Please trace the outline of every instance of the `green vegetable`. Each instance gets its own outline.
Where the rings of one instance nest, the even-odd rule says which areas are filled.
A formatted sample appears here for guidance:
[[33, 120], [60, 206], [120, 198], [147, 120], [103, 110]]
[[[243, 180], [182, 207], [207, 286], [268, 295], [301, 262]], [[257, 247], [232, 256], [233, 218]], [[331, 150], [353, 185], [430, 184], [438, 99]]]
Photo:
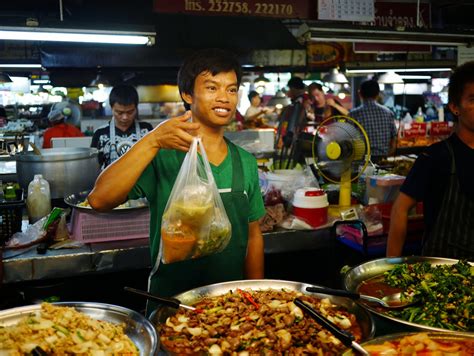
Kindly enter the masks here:
[[63, 326], [57, 325], [53, 325], [53, 328], [67, 336], [69, 336], [70, 333], [68, 329], [64, 328]]
[[427, 262], [412, 264], [402, 264], [385, 273], [384, 277], [387, 284], [394, 287], [402, 288], [404, 292], [402, 298], [413, 298], [421, 301], [418, 304], [401, 309], [388, 312], [388, 314], [407, 321], [430, 326], [459, 331], [474, 331], [474, 320], [471, 316], [474, 310], [473, 292], [474, 286], [474, 278], [473, 269], [467, 261], [461, 261], [453, 265], [432, 265]]

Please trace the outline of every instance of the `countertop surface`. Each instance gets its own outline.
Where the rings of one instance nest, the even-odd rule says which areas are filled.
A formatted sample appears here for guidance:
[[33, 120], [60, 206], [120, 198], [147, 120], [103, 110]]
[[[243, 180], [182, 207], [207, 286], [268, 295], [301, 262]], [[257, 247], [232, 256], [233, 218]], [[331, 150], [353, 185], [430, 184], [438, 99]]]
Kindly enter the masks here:
[[[151, 267], [148, 239], [136, 239], [108, 242], [85, 244], [78, 248], [53, 250], [48, 249], [45, 254], [38, 254], [36, 246], [20, 250], [4, 250], [3, 263], [4, 274], [2, 283], [9, 283], [75, 276], [96, 273], [104, 273], [145, 268]], [[329, 227], [324, 229], [303, 231], [291, 230], [283, 230], [264, 234], [265, 248], [265, 254], [272, 254], [333, 248], [334, 242], [330, 235]]]

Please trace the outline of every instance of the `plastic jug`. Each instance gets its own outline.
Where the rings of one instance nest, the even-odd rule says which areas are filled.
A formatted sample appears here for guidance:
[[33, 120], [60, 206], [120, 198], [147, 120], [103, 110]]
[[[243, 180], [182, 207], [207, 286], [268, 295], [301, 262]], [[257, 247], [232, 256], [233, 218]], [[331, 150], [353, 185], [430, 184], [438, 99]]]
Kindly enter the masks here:
[[34, 179], [30, 182], [28, 187], [27, 206], [29, 221], [32, 224], [47, 215], [51, 212], [51, 204], [50, 187], [48, 182], [40, 174], [34, 176]]

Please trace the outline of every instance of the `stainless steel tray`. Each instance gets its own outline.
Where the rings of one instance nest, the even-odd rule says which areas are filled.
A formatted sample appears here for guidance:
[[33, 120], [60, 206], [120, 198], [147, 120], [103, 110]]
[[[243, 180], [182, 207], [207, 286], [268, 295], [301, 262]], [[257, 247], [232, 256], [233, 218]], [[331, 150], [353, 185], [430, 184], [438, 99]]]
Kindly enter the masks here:
[[[466, 341], [464, 340], [474, 341], [474, 334], [470, 333], [452, 333], [448, 334], [443, 332], [427, 332], [427, 333], [431, 340], [447, 342], [452, 341]], [[369, 341], [362, 343], [361, 346], [373, 345], [382, 344], [385, 342], [395, 341], [400, 339], [406, 336], [417, 334], [416, 332], [414, 333], [400, 333], [392, 334], [381, 336]], [[351, 356], [355, 355], [353, 350], [347, 350], [342, 356]]]
[[[90, 191], [84, 191], [78, 193], [72, 194], [64, 198], [64, 202], [71, 207], [77, 209], [88, 211], [93, 211], [92, 207], [88, 206], [82, 206], [78, 204], [84, 202], [88, 195], [89, 195]], [[123, 205], [117, 207], [111, 210], [111, 212], [118, 211], [122, 211], [139, 209], [148, 208], [148, 202], [145, 198], [141, 198], [136, 200], [130, 200], [126, 201]]]
[[[247, 280], [233, 281], [209, 285], [193, 289], [175, 296], [178, 299], [184, 304], [191, 305], [206, 297], [213, 297], [225, 294], [230, 290], [243, 289], [259, 290], [272, 289], [284, 289], [301, 292], [309, 295], [313, 295], [322, 298], [329, 298], [333, 304], [345, 307], [348, 311], [354, 314], [362, 329], [362, 340], [367, 340], [372, 338], [375, 332], [374, 325], [371, 315], [363, 308], [356, 303], [346, 298], [339, 297], [322, 294], [310, 293], [306, 292], [306, 288], [313, 285], [298, 282], [279, 280], [264, 279], [260, 280]], [[159, 327], [159, 324], [164, 323], [167, 317], [174, 314], [176, 310], [166, 307], [162, 307], [154, 311], [150, 317], [153, 324]]]
[[[113, 305], [101, 303], [75, 302], [59, 302], [54, 305], [73, 307], [77, 310], [95, 319], [116, 323], [126, 323], [125, 332], [140, 350], [140, 355], [145, 356], [149, 356], [157, 353], [159, 342], [156, 332], [152, 324], [142, 315], [130, 309]], [[8, 326], [13, 325], [19, 322], [21, 318], [33, 313], [39, 312], [42, 305], [38, 304], [8, 309], [0, 311], [0, 326]]]
[[[412, 264], [420, 262], [428, 262], [433, 265], [441, 265], [445, 264], [449, 265], [457, 263], [459, 260], [434, 257], [411, 256], [409, 257], [385, 258], [373, 260], [352, 268], [345, 274], [343, 282], [346, 290], [353, 292], [357, 292], [358, 288], [363, 282], [375, 277], [379, 276], [395, 267], [396, 265], [405, 264]], [[405, 320], [388, 315], [367, 304], [360, 302], [359, 304], [371, 311], [373, 313], [383, 318], [388, 319], [394, 322], [402, 324], [422, 330], [443, 332], [447, 333], [455, 333], [455, 331], [433, 327], [406, 321]]]

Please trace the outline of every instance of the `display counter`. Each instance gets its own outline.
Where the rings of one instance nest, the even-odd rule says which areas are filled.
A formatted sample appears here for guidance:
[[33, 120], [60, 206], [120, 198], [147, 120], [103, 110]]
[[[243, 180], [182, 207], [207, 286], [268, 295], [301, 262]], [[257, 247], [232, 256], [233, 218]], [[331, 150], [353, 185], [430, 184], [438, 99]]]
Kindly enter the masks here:
[[[35, 246], [22, 250], [10, 250], [4, 252], [3, 265], [4, 272], [3, 283], [8, 283], [43, 280], [55, 278], [63, 278], [90, 274], [107, 273], [147, 268], [151, 267], [148, 239], [131, 240], [88, 244], [79, 248], [55, 250], [47, 250], [45, 254], [38, 254]], [[264, 234], [265, 248], [265, 254], [292, 253], [315, 250], [333, 248], [335, 243], [330, 237], [329, 229], [307, 231], [285, 230]]]

